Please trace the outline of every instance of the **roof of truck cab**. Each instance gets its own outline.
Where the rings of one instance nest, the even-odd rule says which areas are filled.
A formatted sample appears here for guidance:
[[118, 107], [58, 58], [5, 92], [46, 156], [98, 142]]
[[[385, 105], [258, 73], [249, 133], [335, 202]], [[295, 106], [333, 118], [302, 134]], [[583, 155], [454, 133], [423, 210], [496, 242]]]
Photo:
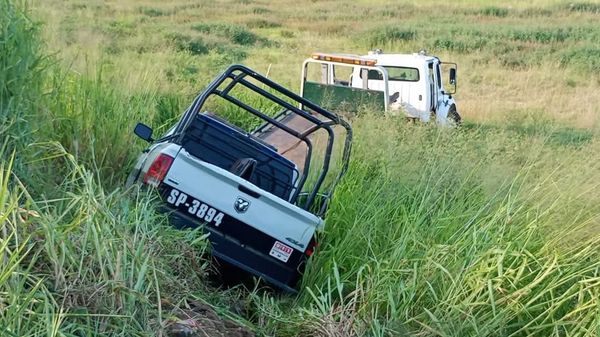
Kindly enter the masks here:
[[360, 58], [376, 59], [378, 66], [414, 66], [418, 65], [432, 61], [436, 59], [434, 56], [418, 54], [418, 53], [412, 54], [378, 54], [364, 55]]

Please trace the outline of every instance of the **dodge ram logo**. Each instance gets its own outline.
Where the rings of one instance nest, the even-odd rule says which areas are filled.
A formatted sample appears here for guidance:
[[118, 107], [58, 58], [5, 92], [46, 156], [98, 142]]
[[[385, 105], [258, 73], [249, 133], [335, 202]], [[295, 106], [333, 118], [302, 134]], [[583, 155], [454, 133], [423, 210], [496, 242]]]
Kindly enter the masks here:
[[239, 213], [245, 213], [248, 209], [250, 205], [250, 202], [246, 200], [241, 197], [237, 197], [234, 204], [234, 209]]

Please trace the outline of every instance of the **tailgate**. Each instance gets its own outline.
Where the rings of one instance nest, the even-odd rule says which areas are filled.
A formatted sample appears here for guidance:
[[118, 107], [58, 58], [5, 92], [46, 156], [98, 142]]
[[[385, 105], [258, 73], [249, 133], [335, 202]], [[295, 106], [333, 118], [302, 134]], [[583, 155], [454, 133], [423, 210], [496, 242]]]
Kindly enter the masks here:
[[[211, 164], [198, 160], [184, 149], [180, 150], [165, 178], [166, 200], [172, 206], [197, 218], [202, 222], [225, 235], [230, 235], [243, 242], [248, 239], [245, 235], [255, 231], [244, 231], [241, 227], [248, 226], [296, 250], [305, 251], [317, 228], [323, 225], [323, 221], [318, 217], [263, 190], [228, 171]], [[272, 242], [271, 255], [277, 254], [282, 251], [289, 256], [292, 252], [286, 252], [286, 247]], [[245, 242], [251, 246], [256, 246], [251, 242]], [[284, 262], [284, 258], [276, 257]], [[257, 238], [262, 241], [267, 238]]]

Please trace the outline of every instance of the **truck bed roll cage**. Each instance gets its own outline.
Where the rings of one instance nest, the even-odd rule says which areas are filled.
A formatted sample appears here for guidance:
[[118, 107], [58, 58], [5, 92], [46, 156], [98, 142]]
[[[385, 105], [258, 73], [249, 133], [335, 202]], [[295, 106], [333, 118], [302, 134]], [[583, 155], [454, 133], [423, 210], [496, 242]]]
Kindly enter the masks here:
[[[345, 128], [345, 140], [342, 155], [342, 166], [329, 189], [324, 195], [329, 198], [340, 179], [347, 172], [352, 141], [352, 130], [349, 124], [337, 115], [317, 105], [250, 69], [241, 65], [232, 65], [218, 77], [209, 84], [207, 88], [194, 99], [191, 105], [187, 108], [170, 138], [180, 144], [186, 131], [209, 97], [216, 95], [258, 117], [265, 122], [257, 130], [262, 130], [274, 126], [305, 143], [307, 148], [303, 172], [297, 187], [289, 202], [295, 203], [307, 179], [311, 161], [313, 146], [310, 136], [320, 130], [326, 130], [328, 137], [323, 162], [320, 173], [304, 204], [299, 206], [308, 211], [310, 210], [329, 170], [335, 136], [333, 129], [337, 124]], [[281, 106], [283, 110], [275, 116], [270, 116], [230, 95], [231, 90], [238, 85], [242, 86]], [[313, 124], [308, 129], [300, 131], [289, 127], [281, 122], [282, 118], [294, 113]], [[249, 81], [248, 79], [257, 81], [292, 101], [291, 103], [281, 98]], [[325, 210], [321, 207], [318, 216], [322, 216]]]

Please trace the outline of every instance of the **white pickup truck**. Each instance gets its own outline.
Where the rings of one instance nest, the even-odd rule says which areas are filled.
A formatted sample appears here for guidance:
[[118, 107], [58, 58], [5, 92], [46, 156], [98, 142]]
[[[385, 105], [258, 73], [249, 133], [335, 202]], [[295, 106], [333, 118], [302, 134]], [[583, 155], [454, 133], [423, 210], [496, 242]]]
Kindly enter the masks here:
[[[427, 55], [424, 51], [412, 54], [384, 54], [380, 49], [363, 55], [313, 53], [312, 57], [305, 60], [302, 69], [301, 96], [334, 111], [345, 110], [355, 111], [364, 108], [383, 111], [391, 115], [401, 115], [428, 123], [432, 118], [440, 125], [460, 125], [461, 119], [453, 96], [456, 92], [456, 63], [441, 62], [437, 56]], [[442, 66], [450, 67], [446, 84], [442, 74]], [[312, 70], [315, 66], [321, 69]]]
[[[292, 291], [301, 275], [305, 264], [315, 249], [315, 233], [324, 226], [324, 217], [333, 189], [347, 169], [351, 145], [352, 133], [349, 124], [336, 115], [308, 101], [244, 66], [233, 65], [217, 78], [196, 98], [177, 123], [161, 138], [153, 140], [151, 128], [138, 122], [134, 133], [151, 144], [141, 155], [128, 180], [128, 185], [139, 183], [157, 188], [162, 198], [162, 209], [169, 213], [172, 224], [179, 228], [192, 228], [200, 226], [208, 233], [213, 255], [222, 261], [240, 268], [285, 290]], [[334, 149], [334, 131], [336, 142], [341, 142], [341, 156], [334, 167], [331, 156]], [[234, 112], [231, 122], [220, 117], [220, 111]], [[314, 141], [317, 134], [319, 143], [325, 145], [318, 148]]]

